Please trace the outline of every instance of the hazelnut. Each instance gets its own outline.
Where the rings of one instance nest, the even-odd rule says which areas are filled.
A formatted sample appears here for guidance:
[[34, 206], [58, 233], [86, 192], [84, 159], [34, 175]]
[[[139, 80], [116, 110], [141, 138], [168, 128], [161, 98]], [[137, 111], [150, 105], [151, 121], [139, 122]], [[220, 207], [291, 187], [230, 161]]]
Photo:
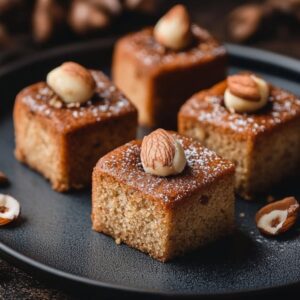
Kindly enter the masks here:
[[57, 1], [53, 0], [37, 0], [35, 6], [33, 14], [33, 33], [34, 37], [37, 42], [45, 42], [49, 40], [58, 26], [63, 22], [64, 16], [64, 10], [62, 6]]
[[243, 113], [249, 113], [257, 111], [264, 107], [267, 104], [269, 95], [269, 86], [267, 82], [261, 78], [255, 75], [251, 74], [237, 74], [239, 75], [229, 76], [227, 79], [228, 88], [226, 90], [224, 96], [224, 103], [228, 110], [232, 112]]
[[95, 5], [89, 1], [81, 1], [77, 0], [72, 2], [71, 8], [69, 16], [69, 21], [70, 25], [75, 32], [79, 34], [86, 34], [87, 32], [102, 29], [108, 26], [111, 22], [111, 18], [109, 14], [102, 8]]
[[5, 225], [9, 223], [18, 218], [18, 217], [20, 213], [20, 205], [18, 201], [12, 197], [8, 195], [6, 195], [0, 194], [0, 226]]
[[187, 47], [191, 42], [192, 39], [191, 24], [190, 18], [187, 9], [182, 5], [176, 5], [159, 20], [154, 29], [154, 38], [162, 45], [168, 48], [175, 50], [180, 50]]
[[295, 224], [298, 214], [299, 209], [299, 205], [297, 201], [294, 197], [287, 197], [282, 200], [270, 203], [262, 208], [258, 211], [255, 218], [256, 224], [259, 230], [263, 233], [267, 235], [277, 235], [281, 233], [285, 232], [291, 228]]
[[[229, 34], [232, 39], [237, 42], [243, 42], [253, 37], [257, 32], [261, 24], [264, 17], [264, 9], [263, 5], [259, 4], [247, 4], [240, 6], [235, 9], [229, 14], [228, 25]], [[285, 1], [279, 0], [283, 3]]]
[[83, 103], [88, 101], [93, 96], [95, 89], [95, 82], [90, 72], [82, 66], [76, 63], [72, 62], [67, 62], [49, 72], [47, 76], [47, 83], [52, 90], [66, 103]]
[[184, 151], [180, 143], [170, 134], [166, 131], [162, 129], [158, 129], [149, 135], [144, 137], [141, 148], [141, 159], [143, 167], [146, 173], [159, 176], [166, 176], [178, 174], [182, 172], [185, 167], [186, 163], [186, 159]]

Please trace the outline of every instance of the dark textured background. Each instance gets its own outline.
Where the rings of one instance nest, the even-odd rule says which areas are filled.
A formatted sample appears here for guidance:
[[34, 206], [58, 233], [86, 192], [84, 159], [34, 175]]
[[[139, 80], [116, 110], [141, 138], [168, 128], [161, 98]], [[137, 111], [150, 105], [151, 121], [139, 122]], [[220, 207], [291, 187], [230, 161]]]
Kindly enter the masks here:
[[[29, 275], [23, 271], [19, 270], [3, 260], [0, 260], [0, 299], [87, 299], [98, 298], [102, 295], [85, 294], [87, 292], [78, 290], [66, 291], [62, 291], [63, 287], [53, 286], [50, 282], [41, 281], [36, 277]], [[184, 1], [191, 10], [194, 19], [200, 24], [206, 27], [219, 38], [223, 41], [227, 39], [225, 27], [226, 15], [231, 11], [233, 7], [246, 1], [212, 1], [201, 1], [194, 0], [190, 1]], [[252, 40], [249, 45], [300, 58], [300, 41], [299, 34], [294, 33], [287, 29], [284, 22], [279, 30], [274, 34], [261, 39]], [[30, 55], [36, 51], [41, 51], [29, 43], [25, 45], [26, 50], [19, 52], [17, 56], [21, 56]], [[288, 290], [277, 292], [275, 296], [288, 297], [297, 294], [299, 295], [299, 290]], [[142, 23], [137, 22], [137, 25], [141, 25]]]

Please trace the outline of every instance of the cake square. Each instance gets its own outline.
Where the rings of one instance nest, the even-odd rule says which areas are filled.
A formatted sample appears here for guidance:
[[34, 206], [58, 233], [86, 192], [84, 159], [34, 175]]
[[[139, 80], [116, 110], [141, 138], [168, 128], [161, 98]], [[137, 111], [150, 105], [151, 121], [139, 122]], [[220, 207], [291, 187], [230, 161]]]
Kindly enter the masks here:
[[159, 127], [171, 129], [176, 128], [177, 116], [180, 107], [186, 99], [201, 88], [207, 88], [225, 78], [227, 63], [227, 55], [224, 46], [220, 43], [205, 30], [194, 24], [191, 28], [194, 38], [194, 43], [189, 47], [179, 51], [174, 51], [163, 46], [154, 39], [153, 28], [147, 28], [135, 33], [130, 34], [120, 39], [116, 44], [113, 59], [113, 66], [112, 70], [114, 82], [129, 98], [137, 108], [139, 112], [139, 122], [142, 126], [153, 127]]
[[92, 194], [92, 217], [93, 229], [113, 237], [118, 242], [123, 242], [130, 246], [138, 249], [161, 261], [167, 261], [175, 257], [232, 232], [234, 225], [234, 164], [217, 156], [214, 152], [203, 147], [200, 143], [172, 132], [172, 136], [182, 145], [186, 156], [187, 164], [183, 172], [177, 175], [166, 177], [155, 176], [145, 172], [142, 166], [140, 157], [141, 151], [141, 141], [132, 141], [112, 151], [100, 159], [93, 171]]
[[200, 92], [192, 96], [181, 108], [178, 117], [179, 133], [197, 139], [207, 147], [215, 151], [221, 156], [230, 160], [236, 164], [236, 191], [246, 199], [252, 199], [270, 191], [273, 186], [288, 177], [298, 174], [300, 162], [300, 100], [296, 96], [273, 85], [269, 84], [269, 94], [266, 107], [254, 113], [237, 113], [231, 112], [224, 106], [224, 93], [228, 86], [228, 81], [223, 81], [209, 89]]
[[130, 102], [110, 81], [101, 71], [90, 71], [96, 83], [95, 94], [91, 100], [79, 107], [56, 107], [50, 103], [55, 97], [54, 93], [45, 82], [36, 83], [24, 89], [17, 95], [14, 110], [15, 139], [16, 143], [15, 155], [18, 160], [23, 162], [44, 175], [52, 184], [53, 189], [62, 192], [73, 188], [77, 189], [89, 185], [91, 181], [92, 169], [100, 157], [115, 148], [135, 138], [137, 125], [137, 112], [135, 108]]

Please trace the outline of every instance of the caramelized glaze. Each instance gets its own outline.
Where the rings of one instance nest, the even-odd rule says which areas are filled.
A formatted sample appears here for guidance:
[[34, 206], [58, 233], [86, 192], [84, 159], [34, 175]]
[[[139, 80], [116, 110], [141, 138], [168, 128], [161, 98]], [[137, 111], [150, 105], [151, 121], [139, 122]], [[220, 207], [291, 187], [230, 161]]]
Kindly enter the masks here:
[[233, 163], [218, 156], [214, 152], [203, 147], [200, 143], [174, 133], [172, 133], [176, 139], [180, 142], [184, 149], [187, 161], [187, 165], [182, 173], [174, 176], [166, 177], [158, 177], [144, 172], [140, 159], [141, 141], [133, 141], [118, 148], [109, 153], [100, 159], [96, 166], [100, 172], [113, 177], [116, 181], [121, 182], [132, 188], [139, 190], [143, 194], [155, 200], [160, 200], [162, 204], [168, 207], [172, 207], [182, 200], [197, 193], [205, 187], [226, 175], [232, 175], [235, 169]]
[[224, 81], [207, 90], [200, 92], [196, 94], [184, 104], [180, 111], [180, 117], [192, 119], [206, 126], [213, 126], [221, 130], [235, 134], [236, 137], [242, 138], [246, 138], [249, 136], [254, 136], [261, 133], [270, 131], [278, 126], [300, 117], [300, 100], [292, 94], [274, 86], [270, 86], [270, 94], [267, 106], [258, 112], [252, 113], [246, 113], [242, 114], [229, 112], [225, 107], [223, 103], [224, 99], [224, 92], [227, 87], [226, 81]]
[[173, 64], [177, 66], [185, 66], [192, 65], [196, 62], [210, 60], [217, 56], [224, 56], [226, 52], [225, 47], [210, 35], [207, 31], [196, 25], [192, 25], [192, 30], [194, 37], [193, 44], [189, 47], [180, 51], [171, 50], [164, 47], [155, 40], [153, 34], [153, 28], [147, 28], [138, 32], [128, 35], [123, 39], [124, 43], [123, 46], [128, 48], [128, 51], [134, 53], [138, 61], [142, 62], [144, 66], [152, 66]]
[[58, 131], [67, 132], [98, 122], [102, 122], [108, 119], [112, 119], [130, 113], [136, 113], [136, 110], [130, 102], [112, 83], [101, 71], [91, 71], [96, 83], [96, 91], [94, 97], [89, 101], [79, 107], [66, 108], [66, 107], [56, 108], [49, 104], [50, 100], [55, 96], [54, 92], [47, 86], [46, 82], [40, 82], [32, 85], [22, 90], [17, 97], [17, 101], [20, 101], [27, 106], [30, 112], [38, 115], [50, 120], [52, 125], [56, 127]]

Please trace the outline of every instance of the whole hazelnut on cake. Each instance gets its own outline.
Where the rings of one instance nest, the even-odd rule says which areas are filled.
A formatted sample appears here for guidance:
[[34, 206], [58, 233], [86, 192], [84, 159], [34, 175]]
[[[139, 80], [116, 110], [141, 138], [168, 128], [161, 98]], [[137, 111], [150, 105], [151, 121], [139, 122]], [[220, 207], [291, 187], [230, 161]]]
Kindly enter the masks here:
[[227, 108], [232, 112], [243, 113], [249, 113], [257, 111], [264, 107], [267, 103], [269, 95], [269, 86], [267, 82], [261, 78], [253, 74], [236, 74], [238, 75], [229, 76], [227, 79], [228, 88], [226, 90], [224, 96], [224, 103]]
[[66, 62], [49, 72], [47, 76], [47, 83], [50, 88], [66, 103], [84, 103], [91, 99], [95, 91], [95, 82], [92, 75], [87, 69], [80, 65], [74, 62]]
[[154, 36], [157, 41], [162, 45], [168, 48], [175, 50], [180, 50], [185, 48], [191, 43], [192, 39], [191, 23], [188, 11], [183, 5], [176, 5], [161, 18], [156, 25], [154, 29]]
[[186, 159], [184, 151], [180, 143], [171, 135], [166, 131], [162, 129], [157, 129], [148, 136], [144, 137], [141, 148], [141, 159], [143, 167], [146, 173], [159, 176], [163, 176], [175, 175], [182, 172], [185, 167], [186, 163]]

